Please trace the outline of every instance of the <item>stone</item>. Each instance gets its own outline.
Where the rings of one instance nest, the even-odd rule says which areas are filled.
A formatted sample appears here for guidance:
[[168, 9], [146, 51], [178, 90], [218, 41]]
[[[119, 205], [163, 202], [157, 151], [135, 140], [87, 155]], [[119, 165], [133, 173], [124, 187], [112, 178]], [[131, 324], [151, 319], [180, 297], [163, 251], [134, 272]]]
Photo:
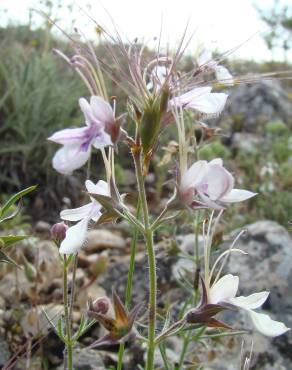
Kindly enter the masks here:
[[[105, 370], [106, 368], [100, 355], [98, 351], [93, 349], [83, 348], [84, 349], [76, 348], [78, 349], [74, 349], [74, 370]], [[63, 364], [56, 369], [57, 370], [63, 370]]]
[[35, 230], [38, 232], [43, 233], [50, 232], [51, 225], [48, 222], [42, 221], [41, 220], [37, 222], [35, 226]]
[[[291, 302], [292, 290], [292, 240], [289, 234], [285, 228], [276, 222], [267, 220], [258, 222], [245, 226], [246, 233], [240, 238], [235, 247], [244, 250], [248, 255], [231, 254], [225, 269], [228, 272], [239, 276], [240, 280], [239, 291], [238, 295], [246, 295], [265, 290], [270, 291], [270, 295], [263, 307], [261, 311], [270, 315], [273, 319], [284, 322], [287, 327], [292, 327], [292, 306]], [[255, 369], [268, 369], [272, 366], [273, 369], [279, 369], [283, 366], [288, 369], [292, 368], [292, 353], [287, 349], [292, 347], [292, 335], [290, 330], [289, 332], [276, 338], [266, 338], [255, 332], [252, 337], [254, 342], [254, 356], [261, 365], [256, 365]], [[251, 322], [245, 313], [241, 311], [238, 315], [236, 327], [241, 328], [253, 329]], [[232, 233], [233, 238], [240, 232], [237, 230]]]
[[6, 362], [10, 359], [11, 355], [11, 353], [8, 345], [5, 339], [0, 337], [0, 367], [4, 366]]
[[94, 229], [96, 230], [91, 230], [88, 232], [87, 241], [85, 248], [84, 247], [85, 252], [89, 254], [97, 252], [104, 249], [122, 249], [126, 248], [126, 240], [122, 237], [106, 229]]
[[287, 93], [278, 81], [272, 80], [274, 81], [262, 81], [258, 83], [240, 85], [232, 91], [229, 97], [226, 108], [222, 115], [217, 121], [221, 126], [226, 120], [231, 121], [232, 132], [237, 132], [239, 131], [252, 133], [261, 132], [264, 124], [270, 121], [281, 120], [291, 127], [292, 123], [292, 103]]

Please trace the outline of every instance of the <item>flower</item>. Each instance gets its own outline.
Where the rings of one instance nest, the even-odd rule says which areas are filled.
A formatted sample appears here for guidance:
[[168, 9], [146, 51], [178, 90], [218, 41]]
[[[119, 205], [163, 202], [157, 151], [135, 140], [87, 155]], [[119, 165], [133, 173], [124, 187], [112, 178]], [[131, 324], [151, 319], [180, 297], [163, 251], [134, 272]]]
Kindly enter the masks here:
[[[61, 219], [74, 222], [79, 221], [78, 223], [73, 226], [68, 228], [65, 239], [61, 243], [59, 251], [62, 254], [68, 254], [75, 253], [79, 251], [83, 245], [86, 239], [88, 227], [90, 220], [97, 221], [101, 215], [100, 211], [103, 206], [91, 197], [91, 202], [79, 208], [63, 210], [60, 214]], [[108, 185], [105, 181], [101, 180], [95, 185], [92, 181], [86, 179], [85, 185], [88, 192], [93, 194], [102, 195], [109, 195]]]
[[[206, 207], [218, 210], [224, 209], [224, 203], [233, 203], [246, 200], [256, 195], [257, 194], [250, 191], [239, 189], [234, 189], [234, 179], [230, 172], [229, 172], [224, 168], [222, 159], [218, 158], [209, 162], [202, 160], [196, 162], [182, 174], [179, 189], [181, 199], [186, 205], [194, 208], [201, 207]], [[200, 200], [194, 199], [197, 194]]]
[[65, 129], [57, 132], [48, 138], [48, 140], [64, 145], [55, 154], [53, 158], [53, 168], [63, 174], [71, 174], [74, 170], [83, 166], [89, 158], [90, 156], [92, 146], [99, 149], [112, 144], [112, 142], [109, 132], [115, 121], [113, 111], [109, 103], [98, 96], [91, 96], [89, 105], [86, 99], [82, 98], [79, 99], [79, 104], [85, 118], [86, 126], [81, 128]]
[[212, 59], [212, 53], [206, 50], [202, 52], [198, 58], [198, 65], [200, 69], [204, 72], [212, 71], [215, 72], [216, 78], [218, 82], [226, 86], [233, 86], [234, 84], [234, 80], [232, 76], [226, 67], [219, 65], [216, 61]]
[[209, 291], [208, 298], [209, 303], [214, 305], [231, 304], [232, 306], [240, 308], [246, 311], [249, 315], [256, 329], [265, 336], [273, 337], [281, 335], [290, 330], [281, 322], [273, 320], [266, 314], [255, 312], [254, 310], [261, 307], [268, 298], [269, 292], [264, 291], [246, 296], [242, 296], [236, 297], [239, 283], [239, 277], [229, 274], [220, 278], [216, 283], [212, 285]]
[[169, 102], [169, 109], [173, 109], [175, 107], [181, 107], [187, 109], [193, 109], [201, 113], [212, 115], [217, 115], [221, 113], [225, 105], [228, 95], [224, 93], [211, 93], [212, 87], [206, 86], [204, 87], [198, 87], [191, 90], [179, 96], [172, 98]]
[[125, 307], [117, 294], [113, 288], [112, 293], [112, 298], [115, 316], [115, 318], [110, 317], [110, 315], [106, 313], [104, 314], [93, 309], [93, 305], [89, 305], [89, 309], [87, 313], [89, 317], [97, 320], [108, 332], [107, 334], [90, 345], [90, 348], [99, 348], [99, 347], [116, 345], [124, 342], [128, 340], [134, 334], [132, 330], [135, 321], [138, 313], [141, 307], [141, 304], [138, 304], [128, 313]]

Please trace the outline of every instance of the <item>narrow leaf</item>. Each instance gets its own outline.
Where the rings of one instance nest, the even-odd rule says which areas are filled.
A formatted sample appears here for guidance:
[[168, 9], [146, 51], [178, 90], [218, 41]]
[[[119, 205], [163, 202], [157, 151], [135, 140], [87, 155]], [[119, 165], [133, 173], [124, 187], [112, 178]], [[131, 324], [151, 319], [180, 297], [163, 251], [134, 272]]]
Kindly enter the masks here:
[[37, 185], [35, 185], [27, 188], [17, 193], [10, 198], [4, 205], [1, 209], [0, 212], [0, 217], [3, 218], [7, 213], [12, 205], [14, 204], [25, 195], [36, 189]]
[[4, 245], [4, 247], [6, 247], [11, 245], [28, 237], [27, 235], [10, 235], [6, 236], [1, 236], [0, 238], [2, 241]]

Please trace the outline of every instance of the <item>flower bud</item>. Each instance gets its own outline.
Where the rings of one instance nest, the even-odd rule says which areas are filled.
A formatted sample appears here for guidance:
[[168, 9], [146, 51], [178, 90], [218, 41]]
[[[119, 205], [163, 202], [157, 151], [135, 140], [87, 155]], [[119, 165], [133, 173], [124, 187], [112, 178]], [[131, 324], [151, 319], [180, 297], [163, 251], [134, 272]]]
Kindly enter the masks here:
[[150, 152], [155, 144], [160, 130], [161, 122], [161, 114], [159, 101], [155, 100], [150, 102], [149, 102], [143, 111], [142, 118], [140, 124], [140, 133], [143, 150], [145, 155]]
[[106, 297], [102, 297], [98, 298], [94, 301], [90, 303], [90, 305], [89, 309], [94, 312], [103, 314], [103, 315], [107, 313], [110, 307], [110, 302], [108, 298]]
[[53, 225], [50, 230], [51, 234], [51, 238], [57, 243], [58, 243], [62, 242], [65, 238], [66, 236], [66, 232], [68, 228], [68, 227], [64, 222], [60, 222]]

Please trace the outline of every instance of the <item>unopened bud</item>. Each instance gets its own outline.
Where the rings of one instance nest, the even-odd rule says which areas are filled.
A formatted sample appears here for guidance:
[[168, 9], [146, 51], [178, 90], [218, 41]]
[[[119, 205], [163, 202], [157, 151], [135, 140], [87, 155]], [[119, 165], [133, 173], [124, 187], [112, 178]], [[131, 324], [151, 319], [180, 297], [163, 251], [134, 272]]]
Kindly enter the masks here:
[[50, 231], [51, 233], [51, 238], [57, 243], [58, 243], [62, 242], [65, 238], [68, 227], [64, 222], [59, 222], [61, 223], [57, 223], [52, 226]]
[[158, 137], [160, 131], [161, 121], [161, 113], [159, 101], [155, 100], [148, 103], [143, 112], [142, 118], [140, 124], [140, 133], [144, 154], [149, 153], [154, 146]]
[[91, 311], [105, 315], [108, 311], [110, 307], [110, 303], [108, 298], [106, 297], [102, 297], [98, 298], [94, 301], [90, 303], [89, 308]]

